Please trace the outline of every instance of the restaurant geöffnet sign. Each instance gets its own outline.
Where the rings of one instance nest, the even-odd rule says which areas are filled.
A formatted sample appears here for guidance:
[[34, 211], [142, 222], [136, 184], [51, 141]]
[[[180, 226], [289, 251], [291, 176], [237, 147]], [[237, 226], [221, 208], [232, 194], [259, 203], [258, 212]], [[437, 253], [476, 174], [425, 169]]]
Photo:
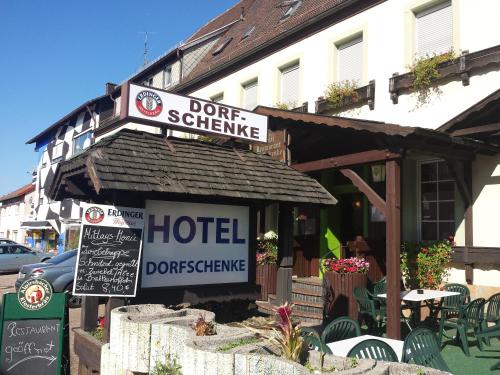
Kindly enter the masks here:
[[130, 84], [129, 90], [128, 113], [130, 117], [147, 120], [174, 127], [178, 130], [196, 133], [209, 133], [259, 142], [267, 142], [267, 117], [246, 110], [196, 98], [178, 95], [154, 88]]
[[141, 286], [145, 288], [211, 284], [248, 282], [249, 207], [241, 206], [223, 205], [147, 200], [146, 205], [146, 221], [145, 225], [142, 279]]

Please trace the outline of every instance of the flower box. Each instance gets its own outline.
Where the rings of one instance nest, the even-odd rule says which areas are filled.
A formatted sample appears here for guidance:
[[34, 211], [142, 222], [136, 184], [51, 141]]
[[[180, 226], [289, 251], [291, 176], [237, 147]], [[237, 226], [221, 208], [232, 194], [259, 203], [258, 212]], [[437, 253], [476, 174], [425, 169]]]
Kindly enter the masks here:
[[324, 274], [324, 280], [326, 285], [325, 292], [328, 296], [325, 300], [325, 317], [327, 321], [341, 316], [348, 316], [355, 320], [358, 318], [358, 310], [357, 303], [353, 295], [353, 289], [361, 286], [366, 288], [367, 282], [367, 275], [363, 273], [342, 273], [329, 271]]
[[274, 264], [265, 264], [261, 265], [256, 265], [256, 284], [260, 286], [261, 292], [261, 300], [268, 301], [268, 294], [276, 294], [276, 287], [277, 271], [278, 267]]

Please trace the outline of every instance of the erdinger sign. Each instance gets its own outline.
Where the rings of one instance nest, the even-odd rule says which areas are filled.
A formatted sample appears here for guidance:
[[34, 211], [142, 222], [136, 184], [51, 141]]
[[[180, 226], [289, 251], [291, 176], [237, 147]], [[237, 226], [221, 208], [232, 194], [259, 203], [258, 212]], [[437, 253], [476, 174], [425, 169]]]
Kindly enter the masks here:
[[267, 117], [237, 108], [195, 98], [177, 95], [153, 88], [130, 84], [129, 90], [128, 115], [133, 118], [142, 119], [174, 127], [179, 130], [196, 133], [210, 133], [259, 142], [267, 142]]
[[248, 282], [249, 208], [244, 206], [221, 205], [163, 201], [146, 201], [146, 215], [141, 286], [146, 288], [209, 284]]

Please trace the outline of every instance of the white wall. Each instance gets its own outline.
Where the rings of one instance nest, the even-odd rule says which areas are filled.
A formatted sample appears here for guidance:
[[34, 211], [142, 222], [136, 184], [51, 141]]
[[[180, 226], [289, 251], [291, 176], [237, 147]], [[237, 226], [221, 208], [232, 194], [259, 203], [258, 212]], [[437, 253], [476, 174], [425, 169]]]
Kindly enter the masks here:
[[[31, 203], [33, 199], [34, 191], [10, 203], [3, 203], [0, 209], [0, 237], [8, 238], [22, 244], [25, 244], [26, 231], [20, 228], [21, 222], [25, 221], [32, 220], [32, 212]], [[17, 231], [17, 235], [13, 234]]]
[[[470, 86], [464, 87], [460, 81], [454, 81], [441, 86], [442, 95], [432, 100], [432, 103], [421, 108], [415, 108], [416, 99], [414, 95], [400, 95], [398, 104], [394, 105], [390, 99], [388, 89], [389, 79], [394, 72], [404, 73], [408, 71], [407, 67], [411, 62], [412, 50], [411, 46], [413, 25], [408, 21], [411, 10], [420, 5], [433, 2], [424, 0], [389, 0], [324, 30], [255, 63], [191, 93], [191, 95], [206, 99], [223, 91], [225, 104], [240, 106], [242, 99], [241, 83], [259, 77], [258, 104], [272, 106], [278, 102], [279, 67], [296, 59], [300, 59], [301, 67], [301, 93], [298, 105], [308, 100], [310, 113], [314, 111], [314, 100], [323, 95], [327, 85], [334, 80], [334, 43], [363, 30], [364, 56], [364, 75], [362, 85], [366, 85], [370, 79], [376, 79], [375, 110], [370, 111], [367, 105], [360, 108], [340, 113], [341, 115], [430, 128], [436, 128], [498, 88], [500, 77], [500, 70], [471, 77]], [[475, 51], [500, 44], [500, 33], [496, 32], [497, 16], [500, 12], [500, 1], [492, 0], [453, 0], [455, 33], [454, 40], [456, 51], [464, 50]]]

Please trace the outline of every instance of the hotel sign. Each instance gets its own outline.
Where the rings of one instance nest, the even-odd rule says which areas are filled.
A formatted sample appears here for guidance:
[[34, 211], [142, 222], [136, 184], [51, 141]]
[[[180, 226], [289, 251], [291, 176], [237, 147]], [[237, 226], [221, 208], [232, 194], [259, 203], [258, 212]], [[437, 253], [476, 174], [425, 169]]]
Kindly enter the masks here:
[[146, 204], [146, 225], [145, 229], [141, 287], [145, 288], [248, 282], [249, 223], [249, 208], [245, 206], [222, 205], [148, 200]]
[[243, 109], [203, 100], [196, 98], [178, 95], [154, 88], [131, 84], [129, 88], [128, 109], [128, 116], [137, 119], [147, 120], [148, 123], [154, 122], [163, 125], [170, 126], [178, 130], [195, 133], [207, 133], [259, 142], [267, 143], [267, 117]]

